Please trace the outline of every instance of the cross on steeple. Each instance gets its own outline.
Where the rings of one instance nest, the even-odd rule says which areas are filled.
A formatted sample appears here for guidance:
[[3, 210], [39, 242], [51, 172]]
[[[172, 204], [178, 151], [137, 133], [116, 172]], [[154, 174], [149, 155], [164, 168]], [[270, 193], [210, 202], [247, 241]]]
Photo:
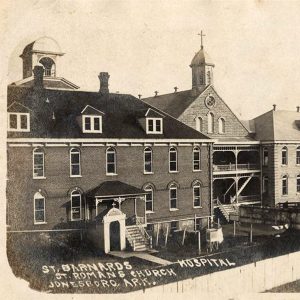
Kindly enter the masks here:
[[203, 49], [203, 37], [206, 36], [202, 31], [202, 29], [200, 33], [197, 34], [201, 37], [201, 49]]

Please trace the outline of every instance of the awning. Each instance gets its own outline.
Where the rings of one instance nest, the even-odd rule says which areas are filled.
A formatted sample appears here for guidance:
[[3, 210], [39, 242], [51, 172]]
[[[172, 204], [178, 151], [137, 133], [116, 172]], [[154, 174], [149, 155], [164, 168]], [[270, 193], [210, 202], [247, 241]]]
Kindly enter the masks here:
[[135, 196], [139, 196], [147, 194], [148, 193], [141, 189], [123, 182], [117, 181], [105, 181], [95, 188], [87, 192], [87, 197], [92, 198], [110, 198]]

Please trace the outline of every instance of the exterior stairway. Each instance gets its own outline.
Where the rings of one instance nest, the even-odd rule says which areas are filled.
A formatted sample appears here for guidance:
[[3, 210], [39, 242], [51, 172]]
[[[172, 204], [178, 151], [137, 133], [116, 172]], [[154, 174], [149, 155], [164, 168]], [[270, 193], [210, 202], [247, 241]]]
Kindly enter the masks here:
[[217, 199], [217, 204], [220, 211], [228, 223], [230, 220], [230, 215], [233, 214], [235, 215], [238, 214], [238, 207], [236, 205], [232, 204], [223, 204], [218, 200]]
[[133, 250], [134, 251], [148, 251], [151, 246], [148, 240], [143, 233], [143, 232], [140, 227], [141, 226], [129, 226], [127, 227], [126, 228], [126, 237], [129, 243]]

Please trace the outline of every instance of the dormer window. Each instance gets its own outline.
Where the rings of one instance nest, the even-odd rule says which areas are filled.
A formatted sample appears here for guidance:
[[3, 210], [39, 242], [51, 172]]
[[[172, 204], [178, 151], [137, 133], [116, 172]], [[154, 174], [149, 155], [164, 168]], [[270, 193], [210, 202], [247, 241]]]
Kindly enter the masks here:
[[29, 120], [30, 116], [29, 113], [8, 113], [8, 129], [9, 131], [28, 132], [30, 131], [30, 124]]
[[147, 118], [146, 123], [147, 121], [147, 126], [146, 130], [147, 134], [162, 134], [163, 132], [163, 125], [162, 118]]
[[88, 133], [102, 133], [102, 116], [90, 116], [84, 115], [82, 116], [83, 132]]

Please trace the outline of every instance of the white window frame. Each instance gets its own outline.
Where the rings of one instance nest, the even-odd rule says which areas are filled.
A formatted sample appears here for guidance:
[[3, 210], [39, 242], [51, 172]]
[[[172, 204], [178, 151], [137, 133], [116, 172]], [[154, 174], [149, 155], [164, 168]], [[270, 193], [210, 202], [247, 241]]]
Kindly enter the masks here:
[[[106, 149], [106, 175], [111, 176], [117, 175], [117, 154], [115, 149], [116, 148], [110, 147]], [[108, 154], [110, 153], [114, 153], [114, 161], [113, 163], [114, 167], [114, 172], [112, 173], [108, 172]], [[112, 164], [111, 162], [110, 164]]]
[[[82, 118], [82, 125], [83, 133], [102, 133], [102, 116], [96, 115], [83, 115]], [[90, 119], [91, 129], [86, 129], [85, 126], [85, 121], [88, 117]], [[95, 127], [95, 119], [99, 119], [99, 130], [96, 130]]]
[[[147, 146], [144, 150], [144, 174], [153, 174], [153, 152], [152, 148], [148, 147]], [[150, 168], [151, 166], [151, 171], [147, 171], [146, 168], [146, 153], [150, 153], [151, 157]]]
[[[178, 210], [178, 187], [174, 184], [172, 184], [169, 188], [169, 207], [170, 211], [173, 211]], [[171, 198], [171, 191], [174, 190], [176, 191], [176, 198]], [[172, 207], [171, 203], [173, 202], [171, 201], [175, 201], [176, 205], [175, 207]]]
[[[70, 207], [71, 207], [70, 213], [70, 217], [71, 221], [78, 221], [82, 220], [82, 196], [81, 192], [77, 190], [73, 190], [71, 193], [71, 203]], [[73, 207], [73, 199], [74, 193], [76, 193], [75, 196], [80, 196], [80, 202], [79, 206], [77, 206]], [[73, 218], [73, 208], [79, 208], [79, 213], [80, 217], [78, 218]]]
[[296, 164], [299, 165], [300, 165], [300, 147], [299, 145], [296, 149]]
[[[287, 177], [286, 175], [282, 177], [282, 194], [283, 196], [287, 196], [288, 194], [288, 175]], [[284, 183], [285, 180], [286, 182], [286, 193], [283, 193]]]
[[[202, 206], [202, 202], [201, 187], [200, 183], [197, 183], [193, 185], [193, 208], [201, 208]], [[196, 188], [199, 189], [199, 196], [197, 196], [197, 197], [199, 201], [199, 205], [195, 205], [195, 200], [197, 200], [195, 196], [195, 191], [194, 191]]]
[[[263, 156], [262, 158], [263, 162], [263, 166], [268, 166], [269, 162], [269, 152], [268, 148], [265, 148], [264, 146], [263, 151]], [[267, 158], [265, 162], [265, 157], [266, 157]], [[265, 152], [267, 155], [265, 156]]]
[[[29, 113], [25, 113], [9, 112], [8, 115], [8, 131], [17, 132], [30, 132], [30, 115]], [[11, 115], [16, 115], [17, 117], [17, 128], [11, 128], [10, 125], [10, 119]], [[21, 127], [21, 116], [26, 116], [27, 120], [27, 128], [23, 129]]]
[[196, 126], [195, 126], [197, 131], [202, 132], [203, 132], [203, 118], [201, 117], [196, 117], [195, 120]]
[[[199, 147], [194, 147], [193, 150], [193, 172], [197, 172], [201, 171], [201, 151]], [[198, 158], [199, 165], [199, 169], [195, 169], [195, 162], [198, 160], [195, 160], [195, 153], [198, 153], [199, 155], [199, 160]]]
[[218, 126], [219, 134], [225, 134], [225, 119], [222, 117], [221, 116], [218, 120]]
[[[287, 147], [283, 147], [281, 150], [281, 164], [284, 166], [288, 165], [288, 151]], [[285, 163], [284, 161], [284, 157], [283, 155], [285, 152]]]
[[[162, 134], [163, 132], [163, 119], [161, 118], [146, 118], [146, 133], [149, 134]], [[153, 130], [150, 130], [149, 127], [149, 121], [153, 121]], [[156, 129], [157, 122], [160, 122], [160, 129], [158, 132]]]
[[[33, 179], [43, 179], [47, 178], [45, 176], [45, 154], [43, 150], [39, 148], [35, 148], [32, 152], [32, 175]], [[43, 156], [43, 162], [42, 167], [43, 165], [43, 175], [41, 176], [36, 175], [34, 171], [35, 167], [35, 155], [37, 154], [42, 154]]]
[[[177, 173], [178, 171], [178, 153], [177, 148], [173, 147], [170, 147], [169, 150], [169, 173]], [[171, 162], [175, 162], [176, 162], [176, 168], [175, 170], [171, 170]], [[174, 161], [173, 160], [171, 161], [171, 152], [176, 154], [176, 160]], [[173, 150], [174, 148], [174, 152]]]
[[[46, 224], [46, 205], [45, 198], [40, 192], [36, 192], [34, 196], [33, 206], [34, 214], [34, 223], [35, 225], [42, 224]], [[35, 206], [37, 198], [38, 199], [43, 199], [43, 202], [44, 206], [43, 204], [44, 209], [36, 210], [36, 206]], [[37, 221], [36, 218], [36, 212], [38, 211], [42, 211], [44, 212], [44, 216], [43, 221]]]
[[[143, 189], [150, 194], [149, 192], [151, 192], [151, 201], [147, 200], [147, 196], [146, 194], [145, 201], [145, 205], [146, 213], [150, 213], [154, 212], [154, 194], [153, 187], [150, 185], [148, 185]], [[151, 204], [152, 209], [151, 210], [147, 210], [147, 202], [150, 202]]]
[[[70, 172], [70, 177], [82, 177], [81, 174], [81, 153], [79, 149], [77, 148], [71, 148], [69, 152]], [[72, 166], [76, 164], [72, 164], [72, 153], [80, 155], [79, 156], [79, 164], [78, 162], [79, 168], [79, 174], [72, 174]], [[73, 152], [71, 151], [75, 150], [78, 152]]]

